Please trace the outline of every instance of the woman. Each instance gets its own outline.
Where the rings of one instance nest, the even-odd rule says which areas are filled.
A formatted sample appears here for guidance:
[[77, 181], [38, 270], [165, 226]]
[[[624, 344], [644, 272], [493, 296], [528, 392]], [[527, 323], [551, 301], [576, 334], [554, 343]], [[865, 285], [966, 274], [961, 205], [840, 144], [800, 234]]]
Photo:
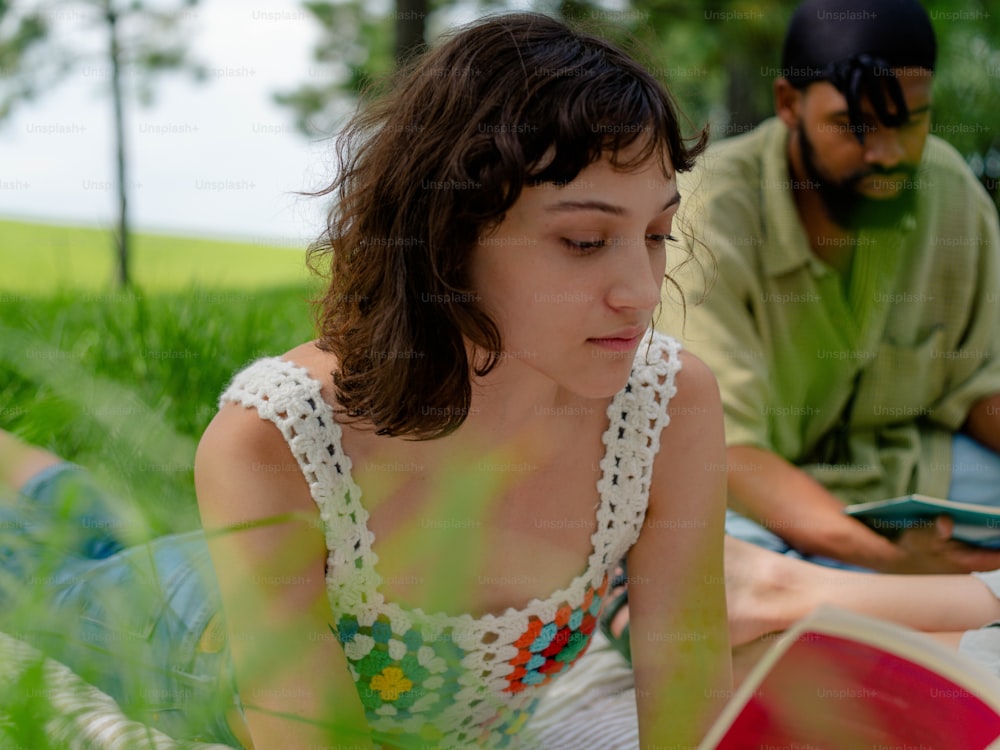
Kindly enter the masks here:
[[[690, 168], [705, 139], [685, 145], [669, 95], [639, 64], [607, 43], [538, 14], [499, 16], [471, 25], [419, 60], [386, 96], [364, 108], [345, 131], [325, 249], [330, 251], [330, 283], [320, 311], [320, 338], [237, 374], [199, 446], [196, 463], [198, 501], [223, 601], [235, 677], [246, 720], [246, 747], [505, 747], [531, 743], [530, 718], [547, 683], [566, 670], [588, 645], [611, 567], [624, 553], [643, 582], [631, 590], [634, 648], [640, 734], [644, 744], [696, 745], [731, 683], [723, 588], [702, 583], [722, 577], [723, 472], [701, 470], [723, 462], [720, 402], [711, 373], [670, 339], [649, 332], [665, 272], [665, 248], [679, 200], [674, 174]], [[188, 667], [225, 670], [205, 608], [177, 618], [177, 634], [194, 645]], [[148, 578], [175, 583], [171, 561], [153, 555]], [[130, 629], [170, 644], [159, 615]], [[208, 719], [198, 726], [208, 739], [233, 740]], [[111, 668], [90, 670], [124, 698]], [[114, 534], [93, 559], [122, 545]], [[197, 535], [183, 554], [201, 556]]]
[[257, 749], [338, 745], [494, 747], [531, 743], [528, 723], [545, 686], [580, 655], [589, 641], [611, 566], [623, 552], [640, 581], [631, 597], [640, 738], [644, 745], [694, 745], [716, 712], [730, 682], [723, 588], [702, 583], [722, 576], [723, 473], [702, 470], [723, 462], [719, 400], [711, 374], [671, 340], [649, 332], [665, 271], [665, 246], [679, 200], [674, 173], [688, 169], [705, 140], [685, 146], [668, 94], [643, 68], [613, 46], [540, 15], [509, 15], [478, 21], [423, 57], [384, 98], [363, 109], [343, 136], [339, 177], [328, 191], [336, 200], [322, 248], [330, 252], [330, 283], [319, 314], [320, 339], [251, 366], [234, 379], [199, 447], [195, 473], [199, 502], [223, 599], [236, 677], [253, 746]]

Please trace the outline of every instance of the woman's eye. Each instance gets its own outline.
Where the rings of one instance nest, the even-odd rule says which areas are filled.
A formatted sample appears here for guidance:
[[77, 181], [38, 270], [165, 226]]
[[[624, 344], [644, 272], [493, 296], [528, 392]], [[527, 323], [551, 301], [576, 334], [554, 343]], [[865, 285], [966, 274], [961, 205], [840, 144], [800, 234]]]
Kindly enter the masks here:
[[[598, 239], [600, 240], [575, 240], [567, 238], [562, 238], [563, 243], [576, 254], [585, 255], [592, 253], [600, 249], [615, 245], [619, 242], [616, 240]], [[667, 234], [647, 234], [645, 237], [647, 243], [659, 245], [666, 241], [675, 241], [678, 239], [669, 233]]]
[[605, 247], [607, 243], [606, 240], [582, 241], [563, 238], [563, 241], [570, 249], [579, 254], [587, 254], [601, 248]]

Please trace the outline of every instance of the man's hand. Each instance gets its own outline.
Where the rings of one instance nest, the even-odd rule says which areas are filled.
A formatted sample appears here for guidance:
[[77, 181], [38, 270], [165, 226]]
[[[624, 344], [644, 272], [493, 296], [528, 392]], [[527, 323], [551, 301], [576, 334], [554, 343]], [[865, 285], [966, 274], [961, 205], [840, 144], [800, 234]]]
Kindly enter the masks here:
[[913, 573], [936, 574], [992, 570], [1000, 568], [1000, 550], [991, 550], [957, 541], [951, 538], [954, 522], [949, 516], [941, 515], [931, 523], [909, 529], [901, 533], [896, 543], [901, 553], [900, 557], [882, 571], [893, 573]]

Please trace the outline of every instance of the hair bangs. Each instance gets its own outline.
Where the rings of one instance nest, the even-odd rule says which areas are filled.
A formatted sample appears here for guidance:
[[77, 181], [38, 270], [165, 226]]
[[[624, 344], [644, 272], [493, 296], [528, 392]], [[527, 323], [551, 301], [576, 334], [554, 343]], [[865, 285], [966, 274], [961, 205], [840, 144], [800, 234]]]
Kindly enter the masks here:
[[[530, 166], [526, 178], [528, 185], [548, 182], [563, 184], [572, 181], [587, 165], [606, 157], [614, 167], [624, 170], [638, 169], [652, 158], [658, 159], [664, 175], [668, 177], [675, 171], [688, 171], [693, 165], [695, 157], [704, 147], [705, 133], [690, 148], [680, 139], [674, 105], [665, 90], [645, 71], [626, 71], [608, 66], [608, 70], [575, 82], [568, 93], [561, 81], [553, 82], [551, 96], [538, 97], [539, 106], [544, 109], [549, 101], [562, 101], [561, 107], [548, 118], [549, 126], [537, 132], [537, 137], [524, 144], [524, 152]], [[545, 117], [541, 111], [536, 117]]]

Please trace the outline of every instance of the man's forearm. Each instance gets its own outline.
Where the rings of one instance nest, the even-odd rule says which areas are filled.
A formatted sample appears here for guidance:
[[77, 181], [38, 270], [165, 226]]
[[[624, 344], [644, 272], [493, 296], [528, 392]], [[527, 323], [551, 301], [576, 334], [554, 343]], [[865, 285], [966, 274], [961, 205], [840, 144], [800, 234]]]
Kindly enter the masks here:
[[730, 507], [754, 520], [786, 540], [790, 545], [807, 554], [820, 555], [879, 570], [891, 569], [900, 557], [900, 551], [894, 544], [844, 513], [842, 503], [809, 475], [774, 453], [752, 446], [731, 446], [727, 451], [729, 470], [728, 486]]

